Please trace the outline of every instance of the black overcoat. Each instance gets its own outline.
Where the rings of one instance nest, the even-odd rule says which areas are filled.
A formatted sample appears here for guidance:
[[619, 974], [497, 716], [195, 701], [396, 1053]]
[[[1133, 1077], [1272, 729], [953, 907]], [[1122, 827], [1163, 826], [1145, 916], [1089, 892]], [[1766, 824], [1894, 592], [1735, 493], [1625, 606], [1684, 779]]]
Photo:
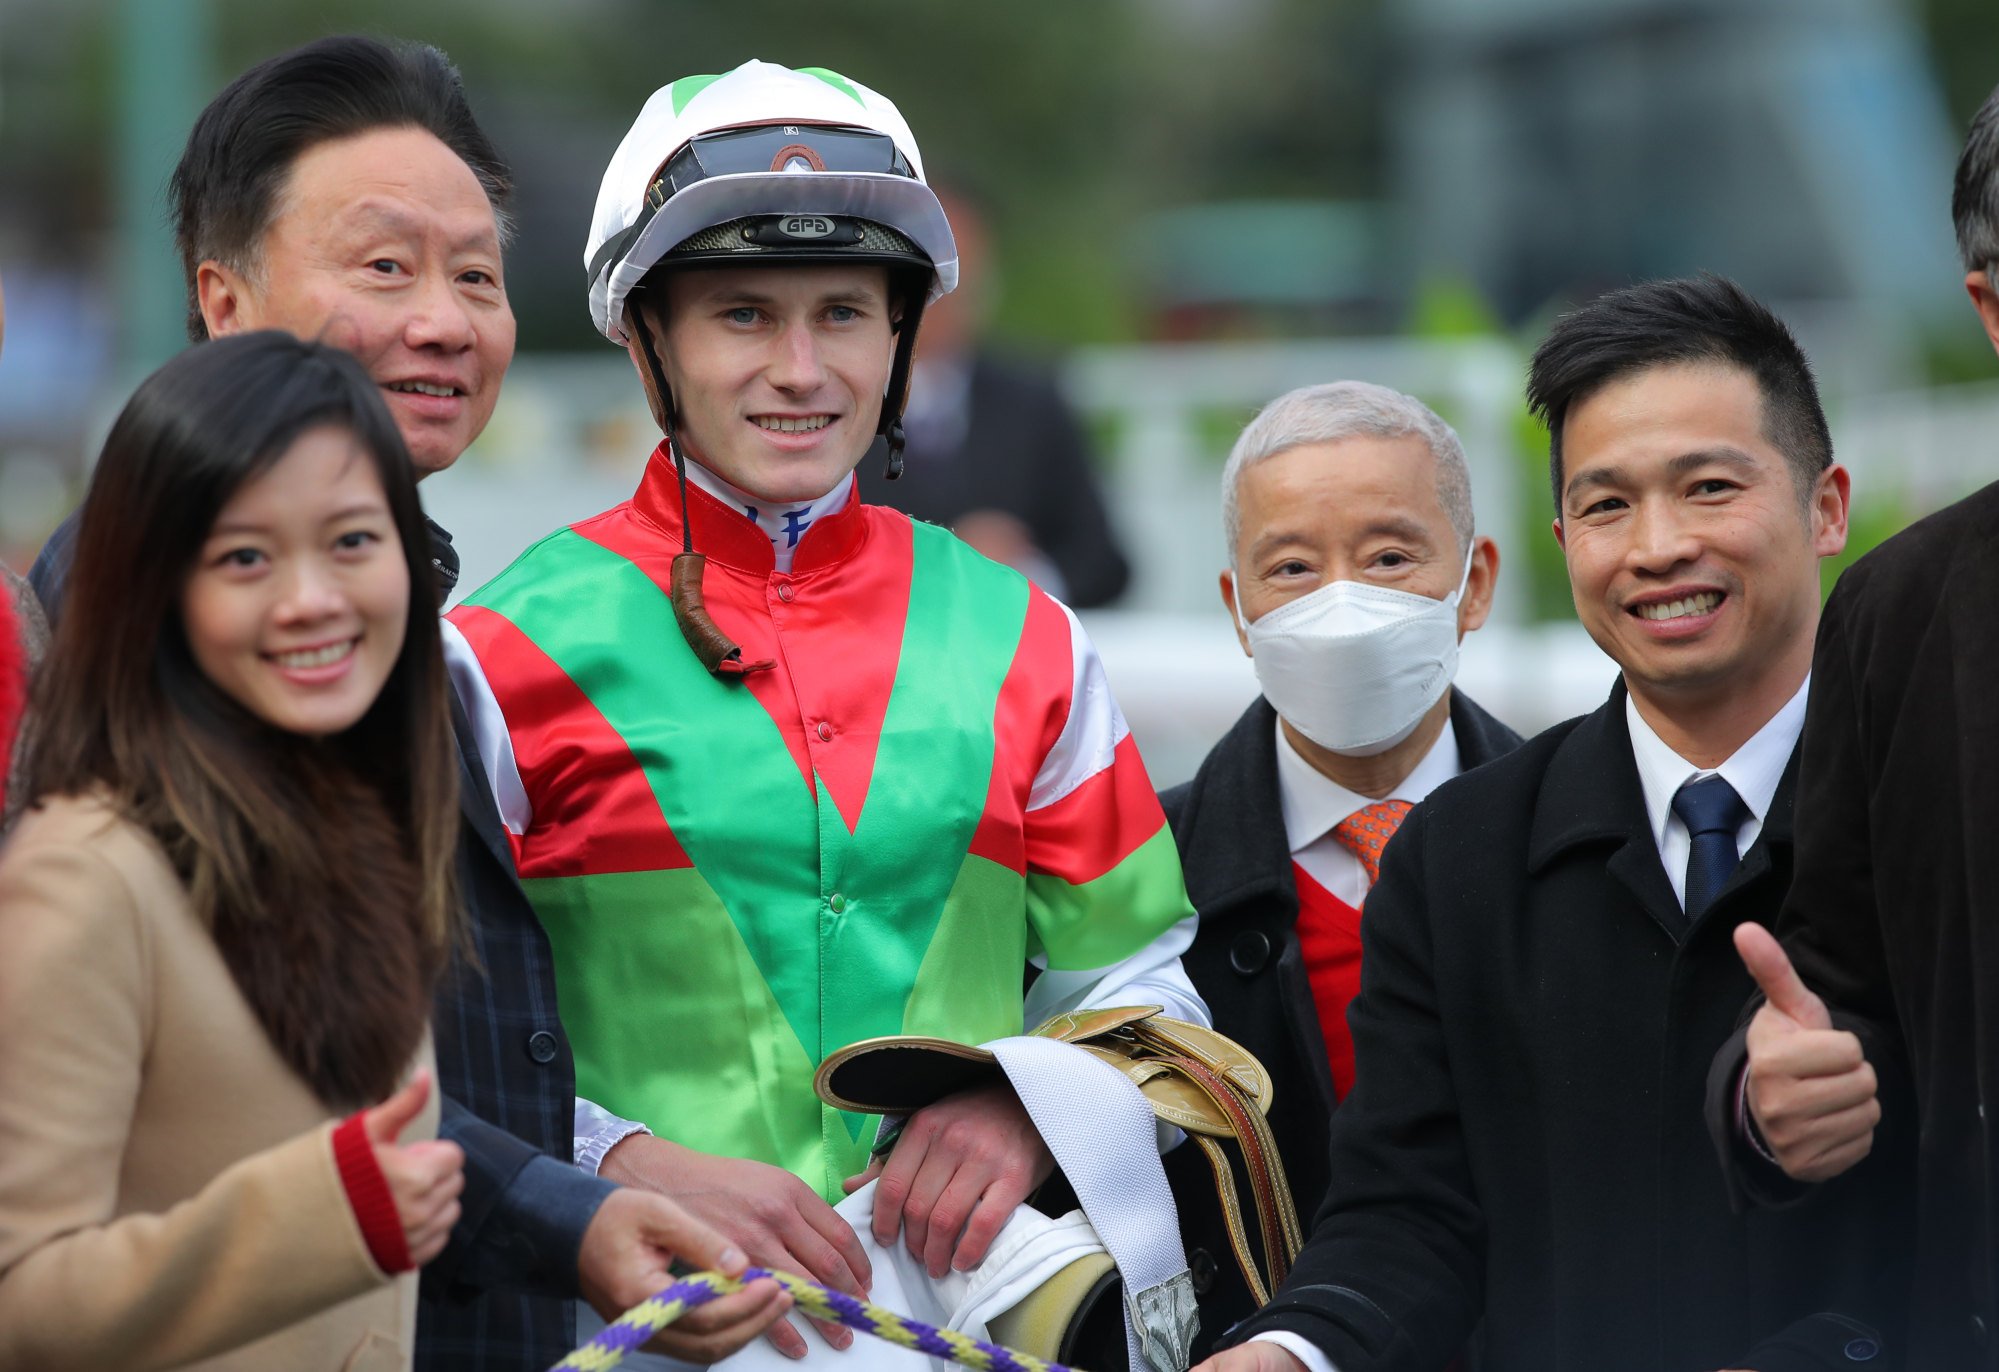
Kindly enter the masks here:
[[[1298, 904], [1278, 785], [1274, 710], [1260, 695], [1206, 758], [1193, 780], [1160, 793], [1176, 839], [1189, 894], [1201, 919], [1195, 941], [1181, 961], [1214, 1016], [1215, 1027], [1253, 1052], [1271, 1073], [1276, 1090], [1270, 1118], [1301, 1215], [1308, 1221], [1325, 1195], [1327, 1128], [1336, 1099], [1326, 1051], [1295, 930]], [[1227, 1329], [1253, 1310], [1253, 1300], [1233, 1258], [1210, 1167], [1196, 1148], [1180, 1147], [1166, 1158], [1200, 1303], [1202, 1349], [1210, 1349]], [[1452, 692], [1450, 715], [1464, 771], [1519, 746], [1522, 738], [1460, 692]]]
[[1999, 484], [1909, 527], [1846, 571], [1829, 599], [1819, 630], [1797, 801], [1799, 872], [1779, 928], [1800, 975], [1829, 1002], [1837, 1021], [1859, 1032], [1881, 1079], [1884, 1119], [1866, 1168], [1914, 1122], [1919, 1125], [1917, 1176], [1919, 1229], [1910, 1363], [1919, 1368], [1999, 1368], [1999, 1164], [1991, 1117], [1999, 1108]]
[[1332, 1120], [1329, 1193], [1297, 1269], [1272, 1306], [1238, 1326], [1237, 1339], [1267, 1328], [1294, 1329], [1324, 1348], [1341, 1371], [1442, 1369], [1482, 1321], [1477, 1364], [1488, 1372], [1696, 1372], [1895, 1364], [1901, 1340], [1893, 1275], [1905, 1244], [1906, 1206], [1855, 1177], [1840, 1178], [1794, 1208], [1735, 1214], [1701, 1114], [1706, 1078], [1751, 986], [1729, 939], [1738, 921], [1773, 921], [1791, 873], [1795, 756], [1756, 840], [1708, 911], [1688, 929], [1656, 850], [1630, 745], [1621, 682], [1605, 706], [1441, 787], [1414, 810], [1387, 851], [1364, 918], [1361, 989], [1348, 1014], [1356, 1045], [1357, 1085]]

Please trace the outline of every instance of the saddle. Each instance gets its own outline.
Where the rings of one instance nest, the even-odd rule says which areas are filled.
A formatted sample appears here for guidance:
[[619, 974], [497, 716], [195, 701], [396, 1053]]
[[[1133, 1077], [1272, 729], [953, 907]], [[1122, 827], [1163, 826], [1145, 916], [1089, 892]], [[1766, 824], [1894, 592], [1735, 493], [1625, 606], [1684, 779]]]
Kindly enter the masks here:
[[[1304, 1242], [1295, 1203], [1266, 1115], [1273, 1099], [1272, 1083], [1262, 1064], [1240, 1044], [1210, 1029], [1164, 1016], [1156, 1005], [1079, 1011], [1057, 1016], [1032, 1031], [1034, 1035], [1069, 1043], [1115, 1068], [1135, 1084], [1158, 1118], [1185, 1131], [1206, 1157], [1213, 1172], [1233, 1253], [1259, 1306], [1282, 1283]], [[988, 1084], [1002, 1075], [991, 1051], [930, 1036], [892, 1036], [859, 1041], [828, 1056], [814, 1077], [817, 1095], [835, 1108], [869, 1114], [907, 1115], [945, 1096]], [[1248, 1236], [1229, 1144], [1233, 1145], [1249, 1184], [1259, 1228], [1261, 1264]]]

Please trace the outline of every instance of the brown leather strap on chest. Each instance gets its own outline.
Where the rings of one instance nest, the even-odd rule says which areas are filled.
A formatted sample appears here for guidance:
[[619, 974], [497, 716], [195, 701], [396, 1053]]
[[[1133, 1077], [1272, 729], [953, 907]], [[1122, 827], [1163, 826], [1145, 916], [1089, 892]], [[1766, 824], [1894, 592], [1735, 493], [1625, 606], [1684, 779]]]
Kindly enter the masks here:
[[674, 557], [671, 566], [672, 605], [676, 621], [684, 637], [704, 667], [712, 674], [723, 677], [738, 676], [773, 668], [775, 662], [769, 659], [744, 663], [742, 650], [715, 623], [706, 608], [702, 588], [705, 554], [683, 551]]
[[[1263, 1306], [1288, 1274], [1304, 1239], [1286, 1172], [1266, 1116], [1272, 1094], [1267, 1074], [1252, 1054], [1224, 1036], [1191, 1024], [1156, 1015], [1134, 1020], [1078, 1045], [1121, 1071], [1137, 1085], [1159, 1117], [1184, 1129], [1210, 1163], [1233, 1253], [1257, 1304]], [[1234, 1164], [1225, 1143], [1233, 1140], [1255, 1205], [1262, 1250], [1261, 1272], [1244, 1223]]]

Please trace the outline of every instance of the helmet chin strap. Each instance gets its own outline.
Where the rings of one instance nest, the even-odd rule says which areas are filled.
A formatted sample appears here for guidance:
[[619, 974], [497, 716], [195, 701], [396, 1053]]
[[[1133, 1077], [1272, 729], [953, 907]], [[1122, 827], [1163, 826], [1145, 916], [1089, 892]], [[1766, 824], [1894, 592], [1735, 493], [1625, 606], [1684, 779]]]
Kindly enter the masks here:
[[714, 621], [706, 607], [702, 586], [705, 556], [694, 551], [685, 458], [675, 434], [672, 396], [648, 329], [636, 309], [627, 304], [625, 324], [630, 335], [636, 338], [660, 400], [662, 426], [678, 483], [682, 520], [682, 551], [674, 557], [671, 568], [672, 606], [680, 633], [708, 672], [724, 680], [775, 667], [773, 659], [744, 663], [742, 650]]
[[899, 480], [904, 470], [903, 450], [906, 440], [902, 423], [899, 418], [890, 423], [885, 433], [887, 450], [887, 462], [884, 474], [886, 480]]
[[[726, 680], [775, 667], [773, 659], [744, 663], [742, 649], [719, 628], [706, 608], [701, 586], [706, 556], [694, 551], [685, 456], [675, 436], [673, 395], [640, 310], [628, 299], [625, 310], [627, 336], [635, 338], [659, 398], [661, 423], [677, 480], [682, 516], [682, 551], [673, 558], [671, 580], [674, 614], [683, 636], [709, 673]], [[909, 291], [902, 316], [895, 326], [897, 341], [877, 432], [885, 439], [888, 455], [885, 478], [893, 481], [903, 474], [906, 437], [902, 419], [913, 370], [914, 344], [926, 301], [926, 289], [920, 285]]]
[[902, 419], [913, 371], [914, 344], [926, 302], [927, 285], [919, 284], [909, 291], [903, 315], [896, 325], [897, 343], [877, 433], [885, 438], [888, 456], [884, 475], [887, 480], [897, 480], [904, 471], [903, 452], [906, 440]]

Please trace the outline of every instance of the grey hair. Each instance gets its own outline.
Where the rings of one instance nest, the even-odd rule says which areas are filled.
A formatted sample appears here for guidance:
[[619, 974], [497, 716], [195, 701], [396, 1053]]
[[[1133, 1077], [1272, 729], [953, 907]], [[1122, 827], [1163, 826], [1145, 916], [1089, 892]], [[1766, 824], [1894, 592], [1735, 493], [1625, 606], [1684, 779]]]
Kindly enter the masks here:
[[1462, 444], [1452, 427], [1419, 400], [1389, 388], [1360, 381], [1340, 381], [1297, 388], [1269, 403], [1245, 428], [1230, 451], [1222, 477], [1222, 512], [1230, 566], [1234, 569], [1240, 528], [1239, 485], [1243, 472], [1253, 465], [1297, 447], [1362, 436], [1392, 438], [1414, 435], [1422, 438], [1435, 457], [1438, 496], [1458, 538], [1460, 553], [1468, 553], [1475, 534], [1471, 484]]

